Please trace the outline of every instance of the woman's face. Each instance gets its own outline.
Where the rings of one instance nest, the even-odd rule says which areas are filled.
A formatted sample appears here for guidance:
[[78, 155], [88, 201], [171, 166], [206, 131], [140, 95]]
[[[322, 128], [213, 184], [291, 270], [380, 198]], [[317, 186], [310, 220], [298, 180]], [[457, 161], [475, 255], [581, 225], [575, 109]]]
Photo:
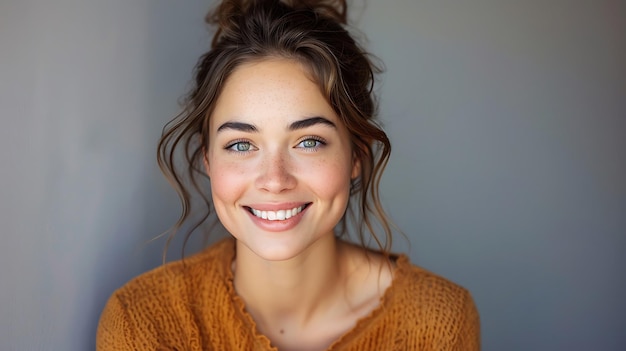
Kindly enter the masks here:
[[309, 78], [301, 64], [285, 59], [269, 59], [242, 65], [233, 72], [226, 82], [210, 118], [209, 129], [209, 144], [205, 165], [210, 178], [214, 206], [220, 220], [229, 232], [254, 253], [267, 260], [285, 260], [301, 254], [322, 237], [333, 235], [333, 229], [345, 212], [349, 198], [350, 180], [359, 175], [359, 163], [353, 157], [349, 133], [313, 81]]

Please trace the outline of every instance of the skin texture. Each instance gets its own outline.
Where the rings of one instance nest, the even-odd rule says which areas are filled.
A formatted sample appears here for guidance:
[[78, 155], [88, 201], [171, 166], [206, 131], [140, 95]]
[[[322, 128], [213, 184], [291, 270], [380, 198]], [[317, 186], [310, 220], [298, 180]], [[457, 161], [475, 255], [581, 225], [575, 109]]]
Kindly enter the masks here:
[[[353, 160], [348, 132], [320, 92], [318, 86], [307, 77], [299, 64], [284, 60], [273, 60], [247, 64], [238, 68], [227, 81], [210, 120], [209, 148], [207, 158], [207, 171], [211, 179], [213, 202], [222, 224], [243, 244], [258, 256], [270, 261], [287, 260], [303, 254], [322, 237], [332, 236], [334, 227], [344, 214], [348, 201], [351, 176], [357, 176], [358, 168]], [[276, 222], [258, 223], [247, 207], [263, 209], [289, 209], [309, 204], [297, 217], [301, 219], [297, 225], [281, 226]], [[322, 117], [335, 125], [318, 123], [302, 129], [290, 130], [289, 124], [312, 117]], [[243, 123], [254, 127], [257, 131], [245, 131], [222, 127], [227, 122]], [[249, 151], [236, 151], [238, 147]]]
[[[274, 58], [244, 64], [236, 69], [226, 82], [209, 121], [209, 147], [205, 156], [205, 167], [210, 178], [214, 206], [222, 224], [237, 240], [236, 257], [233, 263], [235, 289], [244, 301], [260, 332], [269, 337], [273, 344], [283, 350], [314, 350], [325, 349], [377, 306], [384, 291], [392, 282], [392, 268], [379, 256], [336, 239], [333, 229], [344, 214], [348, 203], [351, 180], [359, 175], [360, 163], [353, 156], [348, 132], [302, 65], [291, 60]], [[270, 221], [254, 216], [249, 208], [264, 210], [286, 210], [300, 207], [304, 210], [286, 221]], [[309, 121], [305, 127], [301, 121]]]

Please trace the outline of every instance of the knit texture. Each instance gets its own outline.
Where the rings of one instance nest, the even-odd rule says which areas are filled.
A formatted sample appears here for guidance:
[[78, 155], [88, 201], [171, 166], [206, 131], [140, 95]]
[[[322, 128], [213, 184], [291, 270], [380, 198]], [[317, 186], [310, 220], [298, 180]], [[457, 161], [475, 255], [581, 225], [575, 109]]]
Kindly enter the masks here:
[[[231, 264], [235, 254], [235, 241], [230, 238], [221, 241], [200, 253], [180, 261], [167, 264], [137, 277], [115, 292], [109, 300], [101, 316], [97, 333], [97, 350], [167, 350], [171, 351], [230, 350], [276, 350], [267, 337], [259, 333], [251, 316], [246, 312], [244, 302], [235, 292]], [[396, 268], [392, 284], [386, 291], [378, 307], [367, 316], [358, 321], [353, 329], [332, 344], [328, 350], [403, 350], [480, 350], [479, 316], [473, 301], [467, 290], [425, 270], [412, 265], [405, 255], [395, 256]]]

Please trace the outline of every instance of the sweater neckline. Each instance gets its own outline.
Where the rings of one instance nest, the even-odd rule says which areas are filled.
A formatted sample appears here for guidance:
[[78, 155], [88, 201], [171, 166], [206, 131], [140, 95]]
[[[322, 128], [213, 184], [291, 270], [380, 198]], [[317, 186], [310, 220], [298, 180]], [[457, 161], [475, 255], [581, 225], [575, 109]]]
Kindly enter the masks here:
[[[410, 262], [408, 258], [405, 254], [390, 254], [390, 258], [395, 262], [395, 266], [391, 283], [385, 290], [379, 301], [378, 305], [366, 315], [358, 319], [353, 327], [347, 331], [337, 339], [331, 343], [327, 350], [330, 351], [358, 337], [384, 313], [386, 309], [390, 307], [394, 297], [393, 293], [402, 282], [410, 266]], [[271, 340], [265, 335], [260, 332], [255, 321], [246, 309], [245, 303], [242, 298], [238, 295], [234, 287], [234, 274], [232, 270], [232, 263], [235, 257], [236, 251], [236, 240], [233, 238], [226, 238], [228, 250], [225, 250], [226, 259], [223, 266], [224, 272], [226, 279], [226, 285], [228, 293], [240, 318], [251, 327], [255, 340], [267, 350], [278, 351], [276, 347], [271, 344]]]

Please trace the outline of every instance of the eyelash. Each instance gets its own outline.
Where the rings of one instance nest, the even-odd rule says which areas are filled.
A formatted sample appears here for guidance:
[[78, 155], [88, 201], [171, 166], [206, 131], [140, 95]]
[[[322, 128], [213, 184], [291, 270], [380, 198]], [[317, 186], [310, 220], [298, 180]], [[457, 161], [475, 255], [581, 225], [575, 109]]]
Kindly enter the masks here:
[[[323, 138], [316, 136], [308, 136], [303, 138], [296, 144], [296, 148], [300, 148], [306, 152], [315, 152], [328, 144]], [[224, 149], [228, 152], [239, 154], [245, 154], [253, 151], [256, 149], [252, 143], [248, 140], [244, 139], [237, 139], [239, 140], [234, 140], [227, 144]], [[310, 147], [298, 146], [307, 141], [316, 141], [316, 146]], [[241, 151], [236, 149], [236, 146], [240, 144], [249, 144], [249, 149]]]
[[[245, 154], [250, 152], [253, 151], [254, 147], [250, 141], [248, 140], [242, 139], [238, 139], [240, 140], [235, 140], [226, 145], [224, 148], [226, 151], [239, 154]], [[250, 148], [248, 150], [242, 151], [241, 151], [234, 149], [238, 144], [249, 144]]]
[[308, 148], [306, 147], [299, 147], [302, 149], [308, 152], [314, 152], [327, 145], [326, 141], [323, 138], [315, 136], [308, 136], [306, 137], [301, 139], [298, 143], [296, 147], [307, 141], [313, 141], [317, 142], [316, 146]]

